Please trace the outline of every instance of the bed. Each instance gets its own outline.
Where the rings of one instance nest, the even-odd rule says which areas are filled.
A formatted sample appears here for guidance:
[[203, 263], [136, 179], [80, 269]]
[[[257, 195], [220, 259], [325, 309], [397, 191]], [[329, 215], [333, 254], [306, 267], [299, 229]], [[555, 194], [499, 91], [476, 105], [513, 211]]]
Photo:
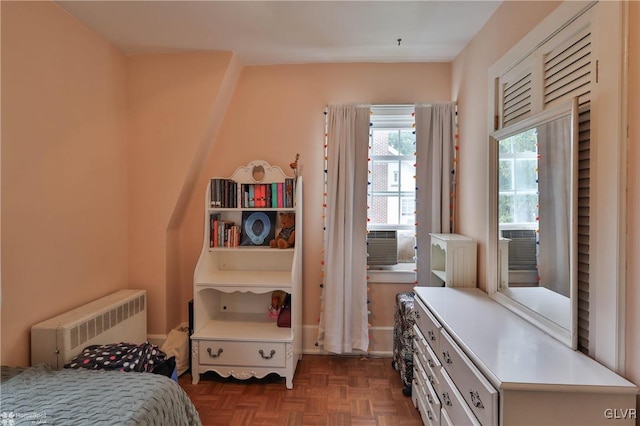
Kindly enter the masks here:
[[176, 382], [165, 376], [159, 374], [79, 369], [65, 369], [57, 370], [42, 364], [27, 368], [2, 367], [0, 390], [2, 396], [0, 402], [0, 424], [19, 425], [24, 424], [87, 425], [200, 425], [201, 421], [195, 408], [186, 393]]

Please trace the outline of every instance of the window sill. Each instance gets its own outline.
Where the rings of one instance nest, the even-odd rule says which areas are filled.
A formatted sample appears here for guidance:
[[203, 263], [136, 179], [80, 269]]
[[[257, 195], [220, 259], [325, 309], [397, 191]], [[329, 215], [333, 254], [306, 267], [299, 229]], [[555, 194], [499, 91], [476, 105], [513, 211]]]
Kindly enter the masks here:
[[403, 263], [401, 264], [393, 265], [385, 269], [373, 269], [371, 268], [368, 270], [369, 282], [376, 283], [394, 283], [401, 284], [414, 283], [416, 280], [416, 275], [415, 270], [416, 266], [415, 263]]

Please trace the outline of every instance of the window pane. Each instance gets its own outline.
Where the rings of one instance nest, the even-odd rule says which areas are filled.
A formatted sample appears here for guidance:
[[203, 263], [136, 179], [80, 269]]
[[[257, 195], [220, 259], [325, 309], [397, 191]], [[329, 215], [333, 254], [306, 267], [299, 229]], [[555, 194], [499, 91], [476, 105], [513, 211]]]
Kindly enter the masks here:
[[371, 173], [370, 180], [371, 182], [370, 191], [376, 192], [381, 191], [398, 191], [399, 179], [398, 161], [371, 160]]
[[537, 210], [538, 198], [536, 194], [517, 194], [515, 198], [515, 223], [528, 223], [535, 222], [537, 214]]
[[379, 195], [371, 195], [369, 203], [369, 222], [371, 225], [380, 224], [398, 224], [399, 199], [397, 196]]
[[537, 190], [536, 174], [537, 160], [533, 159], [516, 159], [515, 166], [515, 189], [519, 191], [526, 190]]
[[415, 155], [415, 133], [411, 130], [399, 130], [399, 142], [397, 146], [393, 146], [397, 149], [399, 155]]
[[498, 142], [498, 148], [499, 154], [504, 154], [513, 152], [512, 151], [512, 147], [511, 138], [507, 138]]
[[498, 186], [500, 191], [513, 190], [513, 160], [509, 159], [501, 159], [499, 162], [498, 178], [499, 182]]
[[498, 216], [500, 224], [507, 223], [514, 223], [514, 196], [511, 194], [499, 194]]
[[372, 130], [371, 155], [389, 155], [391, 151], [390, 143], [390, 139], [393, 139], [395, 133], [395, 139], [397, 144], [398, 136], [397, 137], [398, 130]]
[[536, 146], [537, 140], [537, 136], [536, 129], [531, 129], [527, 131], [520, 133], [509, 138], [513, 140], [513, 147], [515, 153], [534, 153], [537, 151]]
[[415, 225], [415, 211], [416, 205], [415, 200], [415, 196], [405, 196], [407, 197], [402, 197], [401, 202], [401, 213], [400, 220], [401, 224], [406, 225]]
[[414, 160], [408, 161], [400, 161], [400, 168], [401, 166], [400, 175], [401, 179], [400, 186], [400, 191], [405, 192], [410, 192], [415, 193], [415, 186], [416, 184], [415, 179], [415, 175], [416, 171], [414, 166], [415, 162]]

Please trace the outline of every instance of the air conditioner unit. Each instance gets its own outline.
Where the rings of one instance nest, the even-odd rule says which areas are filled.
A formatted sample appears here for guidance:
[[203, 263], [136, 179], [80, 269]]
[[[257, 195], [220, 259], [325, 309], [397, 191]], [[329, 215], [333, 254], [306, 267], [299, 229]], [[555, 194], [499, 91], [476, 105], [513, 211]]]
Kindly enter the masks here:
[[370, 266], [383, 266], [394, 265], [398, 263], [398, 258], [397, 254], [398, 250], [397, 235], [397, 230], [371, 230], [367, 237], [367, 254], [368, 252], [367, 263]]

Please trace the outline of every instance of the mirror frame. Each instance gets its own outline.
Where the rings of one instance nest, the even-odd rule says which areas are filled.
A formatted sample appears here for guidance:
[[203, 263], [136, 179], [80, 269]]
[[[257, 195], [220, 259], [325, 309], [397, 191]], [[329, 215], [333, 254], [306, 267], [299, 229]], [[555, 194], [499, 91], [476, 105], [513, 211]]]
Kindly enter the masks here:
[[[573, 349], [577, 348], [577, 224], [577, 210], [578, 160], [577, 156], [578, 146], [577, 140], [578, 130], [578, 109], [577, 98], [559, 104], [516, 123], [493, 132], [489, 136], [488, 189], [488, 211], [487, 284], [487, 292], [494, 300]], [[498, 214], [498, 141], [526, 130], [566, 116], [570, 117], [571, 127], [570, 132], [571, 156], [570, 165], [572, 182], [570, 197], [570, 263], [570, 284], [569, 297], [570, 320], [567, 327], [563, 327], [532, 308], [514, 300], [500, 292], [498, 280], [499, 275]]]

